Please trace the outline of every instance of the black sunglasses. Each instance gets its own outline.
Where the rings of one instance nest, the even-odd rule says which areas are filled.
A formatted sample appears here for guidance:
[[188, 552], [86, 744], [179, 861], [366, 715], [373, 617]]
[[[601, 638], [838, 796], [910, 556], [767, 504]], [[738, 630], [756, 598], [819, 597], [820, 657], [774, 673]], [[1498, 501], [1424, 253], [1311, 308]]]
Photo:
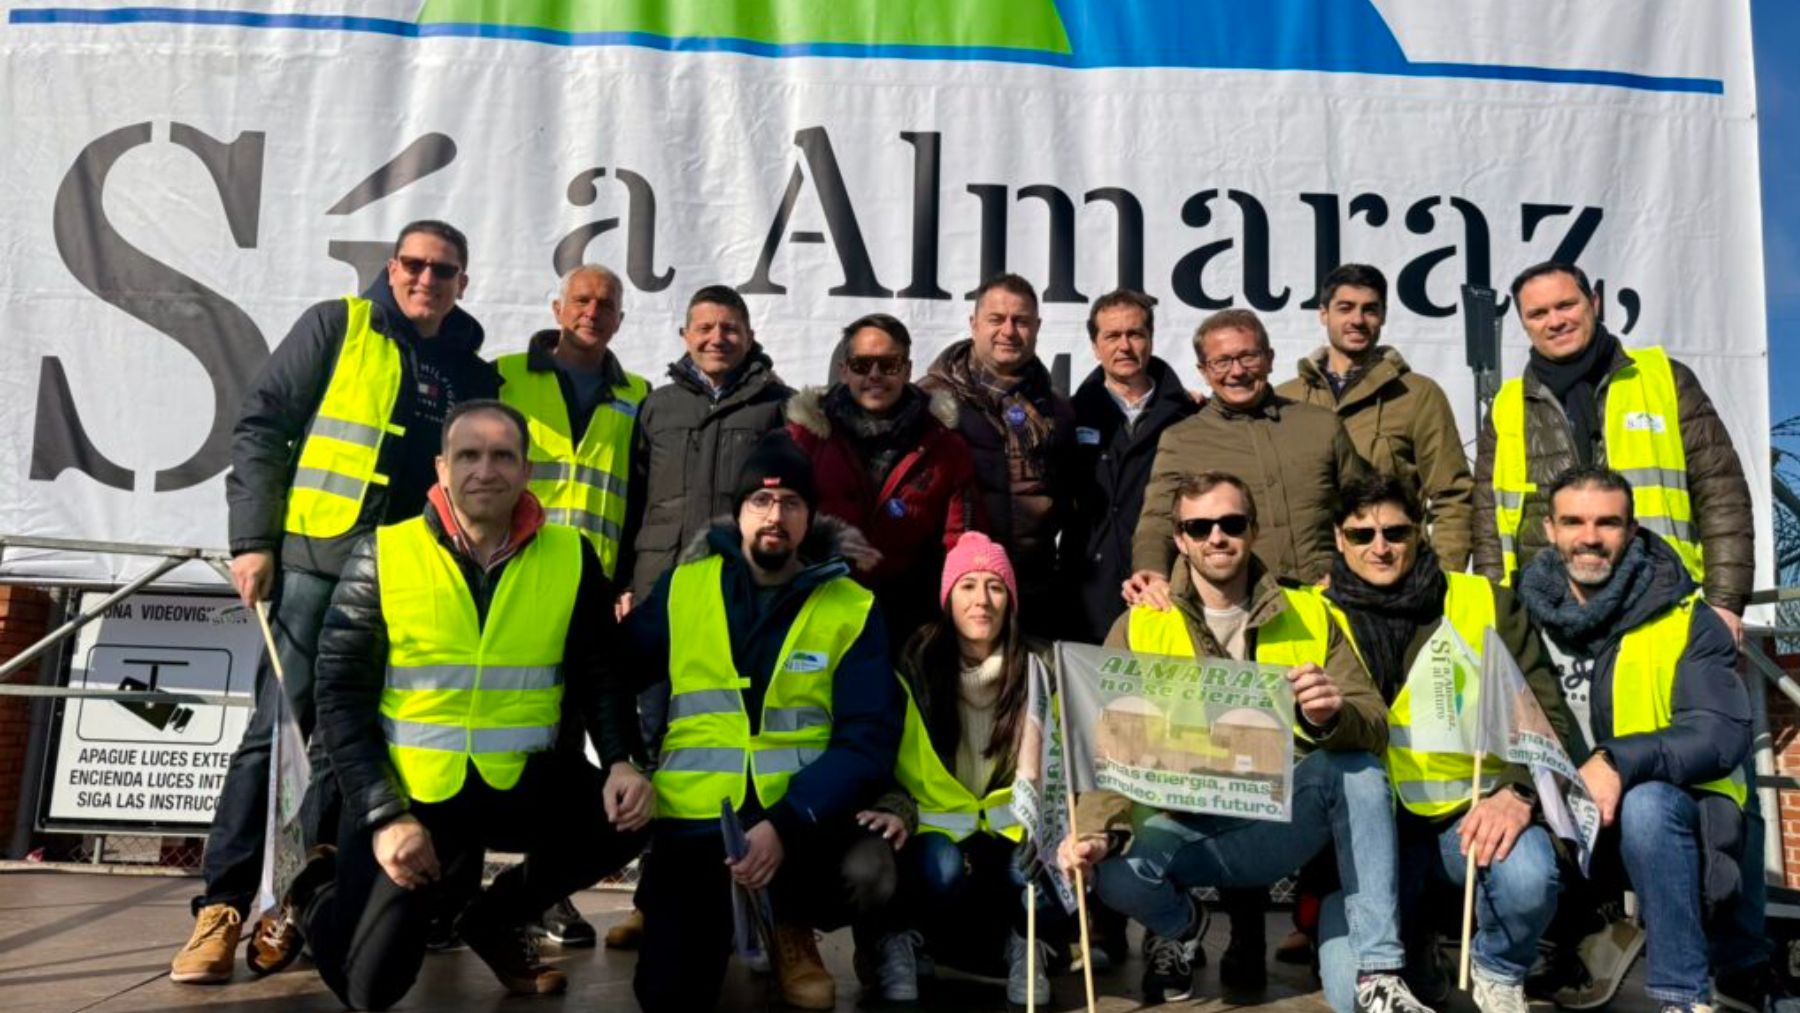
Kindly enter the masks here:
[[434, 280], [445, 281], [454, 279], [462, 273], [462, 266], [453, 263], [433, 261], [423, 258], [402, 256], [395, 258], [409, 277], [416, 277], [428, 270]]
[[1347, 542], [1359, 547], [1371, 545], [1378, 531], [1388, 544], [1398, 545], [1410, 542], [1416, 533], [1416, 526], [1411, 523], [1378, 527], [1345, 527], [1340, 528]]
[[901, 356], [853, 356], [845, 359], [845, 366], [853, 375], [866, 376], [878, 370], [881, 375], [890, 377], [899, 375], [904, 369], [908, 360]]
[[1250, 528], [1250, 519], [1244, 514], [1229, 514], [1214, 518], [1199, 517], [1184, 519], [1178, 523], [1178, 528], [1189, 538], [1195, 540], [1204, 540], [1210, 537], [1215, 525], [1221, 529], [1226, 536], [1234, 538], [1243, 536]]

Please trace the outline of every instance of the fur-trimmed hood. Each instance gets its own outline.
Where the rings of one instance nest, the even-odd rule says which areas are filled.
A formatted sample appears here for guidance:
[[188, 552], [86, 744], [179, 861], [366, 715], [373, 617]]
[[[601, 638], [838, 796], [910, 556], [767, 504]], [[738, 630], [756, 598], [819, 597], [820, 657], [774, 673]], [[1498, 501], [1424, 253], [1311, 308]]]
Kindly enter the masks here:
[[[806, 566], [802, 573], [838, 567], [847, 573], [879, 560], [880, 554], [857, 527], [838, 517], [822, 513], [815, 515], [810, 529], [799, 549], [800, 558]], [[692, 538], [678, 557], [678, 565], [698, 561], [717, 554], [742, 558], [741, 540], [735, 519], [728, 515], [716, 516], [707, 529]]]
[[[834, 430], [824, 404], [825, 398], [840, 385], [812, 386], [802, 389], [788, 400], [784, 408], [786, 421], [799, 426], [821, 439], [828, 439]], [[928, 393], [914, 384], [908, 384], [910, 388], [921, 397], [928, 398], [927, 406], [930, 416], [947, 429], [955, 430], [958, 420], [958, 407], [954, 395], [945, 388]]]

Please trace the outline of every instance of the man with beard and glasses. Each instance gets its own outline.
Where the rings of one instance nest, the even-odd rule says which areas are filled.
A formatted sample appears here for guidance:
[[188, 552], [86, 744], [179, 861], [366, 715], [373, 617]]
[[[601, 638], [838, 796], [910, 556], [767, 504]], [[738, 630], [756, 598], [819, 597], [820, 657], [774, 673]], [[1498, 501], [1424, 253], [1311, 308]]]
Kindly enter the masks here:
[[[889, 844], [854, 819], [889, 785], [901, 736], [905, 703], [890, 663], [885, 625], [872, 594], [854, 582], [835, 542], [842, 522], [815, 515], [818, 495], [809, 460], [783, 432], [758, 444], [736, 479], [732, 518], [712, 528], [625, 620], [631, 669], [671, 684], [667, 735], [653, 782], [658, 800], [651, 838], [656, 860], [645, 869], [638, 900], [645, 924], [633, 989], [647, 1013], [684, 1013], [715, 1008], [732, 943], [731, 883], [768, 892], [775, 921], [771, 955], [780, 993], [789, 1004], [806, 1009], [833, 1009], [837, 988], [820, 960], [813, 929], [839, 927], [888, 903], [894, 890]], [[747, 828], [748, 854], [728, 864], [720, 821], [723, 798]]]
[[1395, 348], [1380, 343], [1387, 310], [1388, 284], [1382, 272], [1371, 265], [1351, 263], [1334, 268], [1322, 281], [1319, 315], [1328, 343], [1299, 362], [1297, 376], [1276, 388], [1281, 395], [1335, 411], [1343, 421], [1358, 452], [1378, 473], [1398, 477], [1425, 507], [1430, 542], [1445, 572], [1463, 572], [1469, 559], [1472, 479], [1452, 408], [1440, 385], [1413, 370]]
[[1597, 865], [1615, 851], [1638, 898], [1647, 940], [1646, 994], [1667, 1013], [1710, 1011], [1709, 934], [1741, 920], [1734, 909], [1749, 900], [1737, 883], [1744, 829], [1740, 811], [1748, 794], [1743, 764], [1750, 747], [1750, 710], [1746, 692], [1735, 671], [1737, 650], [1729, 627], [1702, 598], [1678, 551], [1635, 518], [1633, 488], [1624, 476], [1601, 466], [1571, 468], [1548, 485], [1544, 537], [1554, 551], [1539, 552], [1518, 577], [1518, 596], [1561, 663], [1588, 691], [1593, 752], [1579, 771], [1607, 829], [1593, 861]]
[[[1491, 626], [1519, 666], [1537, 702], [1571, 756], [1580, 756], [1578, 733], [1542, 640], [1512, 593], [1478, 576], [1443, 571], [1432, 547], [1423, 539], [1423, 511], [1407, 486], [1394, 475], [1350, 483], [1343, 491], [1336, 522], [1337, 557], [1325, 595], [1335, 621], [1353, 644], [1390, 709], [1386, 764], [1398, 801], [1403, 936], [1408, 950], [1408, 976], [1428, 1001], [1447, 1000], [1449, 983], [1438, 967], [1436, 929], [1444, 905], [1425, 901], [1428, 888], [1461, 891], [1471, 850], [1480, 869], [1473, 948], [1473, 1003], [1484, 1013], [1526, 1013], [1523, 983], [1556, 909], [1561, 877], [1553, 838], [1541, 820], [1529, 771], [1488, 757], [1480, 780], [1487, 794], [1472, 806], [1474, 756], [1412, 749], [1413, 715], [1428, 709], [1434, 659], [1454, 650], [1457, 636], [1480, 656]], [[1326, 983], [1337, 980], [1331, 965], [1342, 958], [1341, 947], [1326, 945], [1320, 955]]]
[[1226, 657], [1282, 666], [1294, 693], [1296, 762], [1292, 773], [1292, 822], [1279, 823], [1151, 809], [1110, 791], [1088, 791], [1078, 799], [1075, 825], [1058, 849], [1063, 868], [1096, 867], [1098, 894], [1106, 904], [1147, 928], [1144, 997], [1149, 1004], [1186, 998], [1193, 990], [1193, 968], [1207, 919], [1189, 892], [1196, 887], [1236, 887], [1262, 890], [1333, 844], [1346, 895], [1322, 930], [1328, 940], [1344, 935], [1353, 958], [1340, 968], [1344, 980], [1326, 982], [1337, 1013], [1420, 1013], [1425, 1010], [1398, 974], [1405, 961], [1397, 919], [1396, 844], [1390, 785], [1377, 755], [1387, 743], [1387, 711], [1341, 629], [1333, 625], [1316, 590], [1283, 587], [1252, 553], [1258, 534], [1258, 506], [1249, 488], [1236, 476], [1206, 471], [1183, 479], [1171, 494], [1178, 561], [1171, 576], [1169, 611], [1136, 605], [1115, 623], [1106, 645], [1142, 653], [1191, 658]]

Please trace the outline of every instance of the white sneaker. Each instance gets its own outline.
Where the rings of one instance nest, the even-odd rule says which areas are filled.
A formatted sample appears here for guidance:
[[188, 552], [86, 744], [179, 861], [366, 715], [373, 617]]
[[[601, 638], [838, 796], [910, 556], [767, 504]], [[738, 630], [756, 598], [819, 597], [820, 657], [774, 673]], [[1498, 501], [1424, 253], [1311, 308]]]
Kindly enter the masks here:
[[1471, 999], [1481, 1013], [1530, 1013], [1523, 983], [1510, 983], [1504, 982], [1486, 972], [1477, 964], [1471, 968], [1473, 983]]
[[1035, 978], [1035, 1000], [1040, 1005], [1050, 1002], [1051, 997], [1051, 987], [1046, 965], [1051, 948], [1041, 940], [1037, 944], [1035, 974], [1027, 975], [1027, 956], [1029, 949], [1025, 938], [1015, 933], [1010, 935], [1006, 947], [1008, 970], [1007, 994], [1009, 1002], [1015, 1005], [1026, 1005], [1028, 997], [1028, 984]]

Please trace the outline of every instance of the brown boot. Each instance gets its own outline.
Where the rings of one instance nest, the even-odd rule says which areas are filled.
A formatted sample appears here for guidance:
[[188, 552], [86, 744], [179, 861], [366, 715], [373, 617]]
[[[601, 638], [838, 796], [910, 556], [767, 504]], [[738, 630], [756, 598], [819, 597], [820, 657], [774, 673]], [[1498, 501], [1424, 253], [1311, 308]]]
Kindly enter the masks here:
[[515, 995], [555, 995], [567, 990], [567, 978], [562, 972], [538, 961], [535, 942], [522, 926], [502, 925], [482, 913], [477, 904], [471, 907], [457, 922], [456, 929], [461, 938], [489, 967], [508, 992]]
[[642, 912], [633, 907], [623, 919], [609, 928], [604, 936], [605, 948], [631, 950], [639, 947], [644, 929], [644, 918]]
[[255, 974], [262, 976], [279, 972], [289, 966], [298, 957], [303, 945], [303, 940], [290, 908], [285, 904], [276, 911], [262, 915], [257, 921], [245, 951], [246, 966]]
[[835, 1007], [835, 982], [823, 965], [813, 932], [809, 927], [778, 923], [774, 930], [772, 961], [783, 999], [790, 1005], [801, 1009], [830, 1010]]
[[191, 937], [173, 959], [170, 974], [172, 980], [180, 983], [213, 984], [228, 982], [232, 976], [236, 948], [240, 938], [242, 917], [230, 904], [219, 903], [206, 906], [199, 911]]

